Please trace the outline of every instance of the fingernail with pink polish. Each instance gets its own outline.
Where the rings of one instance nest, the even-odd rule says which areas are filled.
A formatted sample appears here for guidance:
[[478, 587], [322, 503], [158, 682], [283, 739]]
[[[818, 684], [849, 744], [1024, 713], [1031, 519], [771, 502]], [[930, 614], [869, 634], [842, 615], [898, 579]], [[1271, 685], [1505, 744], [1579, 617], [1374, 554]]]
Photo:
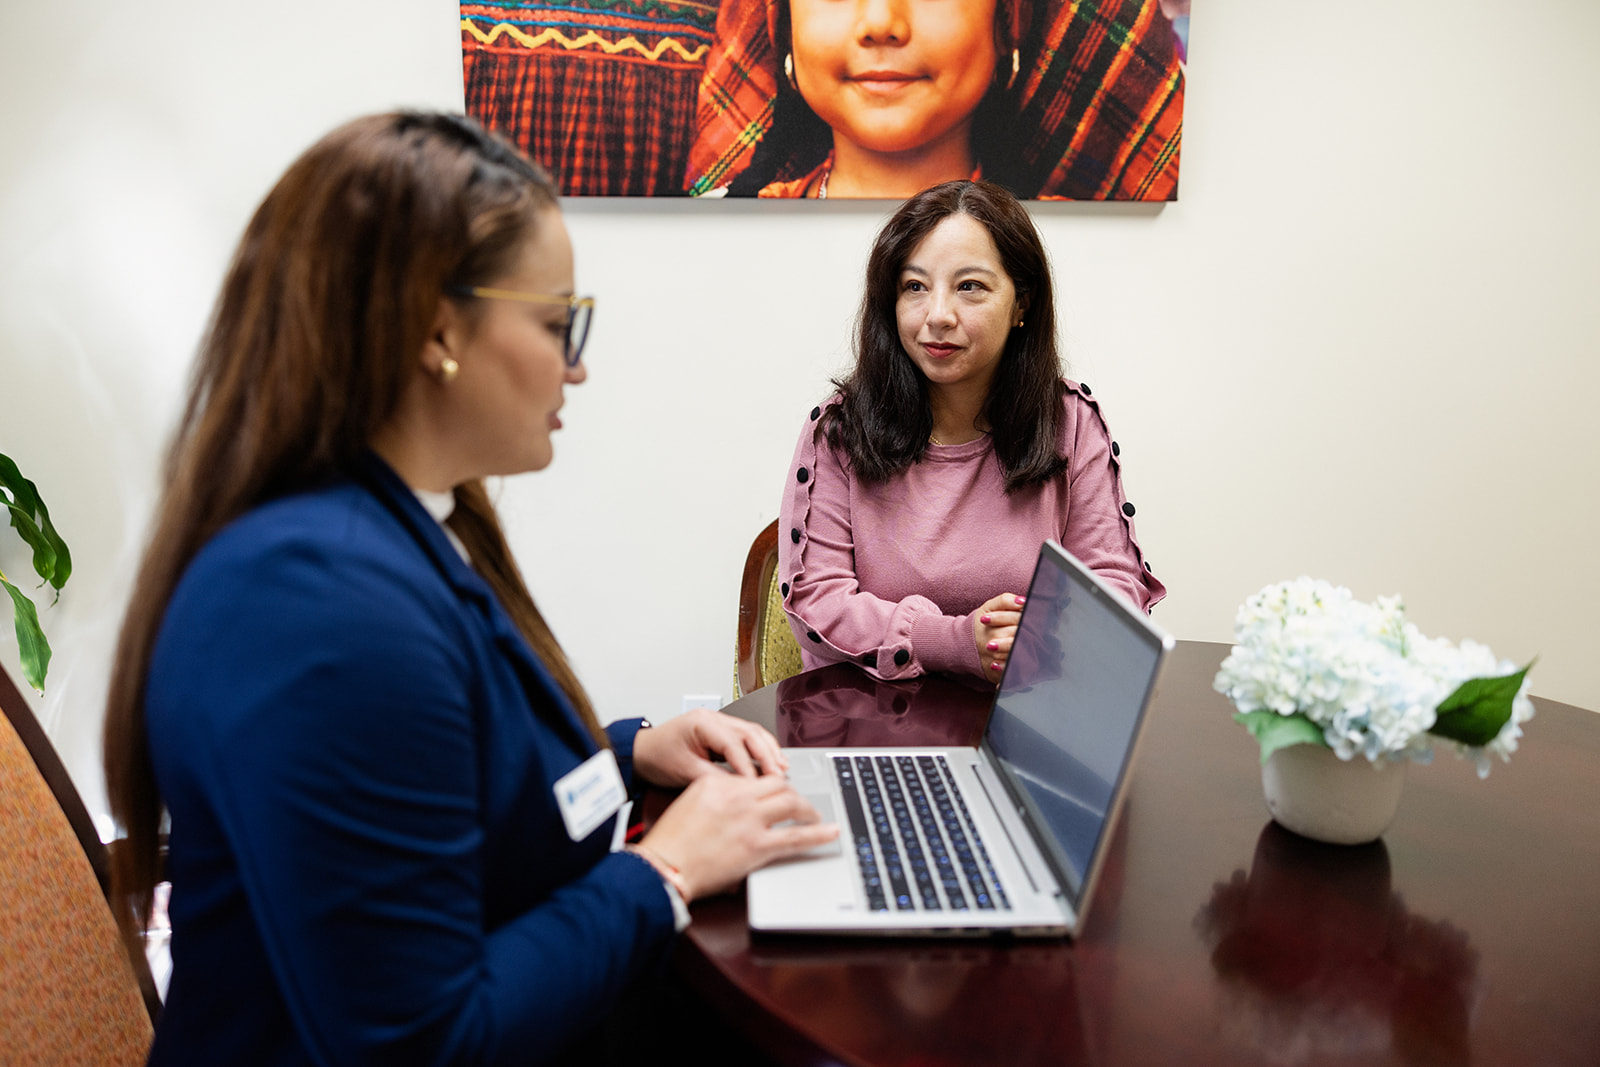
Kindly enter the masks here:
[[987, 644], [987, 649], [991, 651], [998, 651], [998, 641], [992, 641]]
[[990, 616], [986, 614], [980, 617], [980, 622], [986, 625], [990, 623]]
[[1021, 606], [1026, 603], [1026, 598], [1017, 594], [1014, 598], [1017, 605]]

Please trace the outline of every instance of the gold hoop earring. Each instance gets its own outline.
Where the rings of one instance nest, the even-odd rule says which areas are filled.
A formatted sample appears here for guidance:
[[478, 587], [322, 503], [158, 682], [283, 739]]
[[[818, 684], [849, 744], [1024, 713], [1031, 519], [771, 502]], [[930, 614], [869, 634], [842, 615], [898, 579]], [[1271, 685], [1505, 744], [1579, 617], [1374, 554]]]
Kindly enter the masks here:
[[1006, 84], [1005, 89], [1009, 92], [1013, 87], [1018, 76], [1020, 68], [1020, 58], [1019, 49], [1013, 47], [1011, 58], [1011, 68], [1010, 75]]
[[437, 372], [441, 383], [448, 385], [454, 381], [459, 374], [460, 366], [458, 362], [450, 357], [445, 357], [441, 362]]
[[788, 84], [791, 89], [797, 92], [799, 91], [795, 75], [792, 52], [785, 53], [783, 65], [784, 73]]

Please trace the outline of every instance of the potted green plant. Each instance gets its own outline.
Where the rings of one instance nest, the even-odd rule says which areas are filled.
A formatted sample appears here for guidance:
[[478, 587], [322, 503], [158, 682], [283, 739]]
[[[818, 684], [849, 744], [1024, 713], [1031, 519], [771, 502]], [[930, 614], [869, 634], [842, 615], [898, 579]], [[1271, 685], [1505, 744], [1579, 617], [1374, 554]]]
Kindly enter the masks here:
[[[0, 499], [7, 506], [11, 526], [31, 549], [33, 567], [41, 579], [41, 587], [48, 584], [55, 591], [52, 605], [70, 575], [72, 564], [68, 547], [56, 530], [34, 483], [25, 477], [9, 456], [0, 453]], [[12, 601], [21, 663], [25, 681], [42, 693], [52, 651], [40, 624], [37, 610], [31, 598], [0, 570], [0, 583]]]

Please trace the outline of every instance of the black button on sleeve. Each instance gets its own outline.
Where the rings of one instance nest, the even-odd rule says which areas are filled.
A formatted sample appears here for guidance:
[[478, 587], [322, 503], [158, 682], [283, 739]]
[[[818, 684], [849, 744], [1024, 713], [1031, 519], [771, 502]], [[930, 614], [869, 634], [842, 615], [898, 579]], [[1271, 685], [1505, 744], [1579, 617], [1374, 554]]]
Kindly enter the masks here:
[[1080, 388], [1085, 395], [1092, 395], [1092, 390], [1087, 383], [1079, 382]]
[[875, 668], [877, 664], [877, 653], [874, 649], [862, 655], [861, 660], [864, 665], [870, 668]]
[[791, 539], [793, 543], [798, 544], [801, 539], [801, 534], [798, 528], [791, 528]]
[[818, 633], [814, 631], [808, 631], [807, 635], [808, 639], [815, 643], [822, 644], [822, 639]]
[[810, 414], [811, 420], [815, 421], [820, 417], [821, 411], [820, 405], [813, 408]]
[[1122, 510], [1125, 515], [1131, 517], [1135, 515], [1136, 511], [1135, 506], [1130, 502], [1125, 502], [1122, 506]]
[[895, 652], [894, 657], [894, 661], [897, 666], [905, 666], [909, 661], [911, 656], [908, 650], [904, 649], [900, 649]]
[[1114, 457], [1120, 457], [1120, 445], [1114, 440], [1111, 445], [1111, 450]]
[[780, 588], [782, 596], [787, 597], [789, 594], [789, 583], [786, 582], [781, 584]]
[[796, 477], [799, 484], [804, 484], [808, 481], [809, 473], [807, 469], [803, 467], [798, 469]]
[[1144, 564], [1144, 569], [1148, 572], [1153, 574], [1153, 570], [1147, 560]]

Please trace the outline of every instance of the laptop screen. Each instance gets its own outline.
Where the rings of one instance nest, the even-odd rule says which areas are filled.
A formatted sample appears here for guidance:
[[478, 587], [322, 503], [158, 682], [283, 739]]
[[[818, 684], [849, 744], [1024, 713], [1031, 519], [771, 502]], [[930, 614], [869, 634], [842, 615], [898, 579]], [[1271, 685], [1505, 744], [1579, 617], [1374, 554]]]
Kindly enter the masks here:
[[1041, 844], [1051, 855], [1072, 904], [1077, 907], [1092, 858], [1101, 844], [1121, 778], [1126, 770], [1147, 697], [1163, 655], [1163, 636], [1134, 615], [1134, 608], [1078, 570], [1078, 566], [1052, 542], [1042, 552], [986, 734], [986, 744]]

